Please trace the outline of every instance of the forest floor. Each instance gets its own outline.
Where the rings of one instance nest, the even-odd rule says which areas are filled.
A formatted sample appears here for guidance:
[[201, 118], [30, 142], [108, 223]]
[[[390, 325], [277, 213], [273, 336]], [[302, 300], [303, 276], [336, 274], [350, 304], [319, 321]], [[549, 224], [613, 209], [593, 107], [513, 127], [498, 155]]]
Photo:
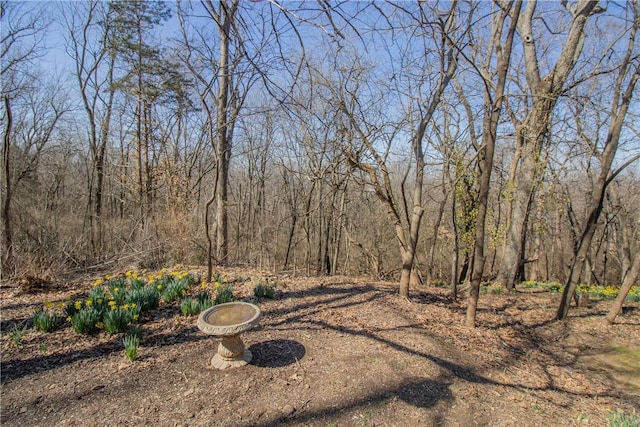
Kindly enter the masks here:
[[[86, 426], [160, 425], [165, 426], [491, 426], [604, 425], [615, 410], [640, 413], [640, 303], [628, 303], [613, 327], [605, 324], [603, 317], [612, 301], [592, 301], [589, 307], [572, 308], [567, 321], [553, 321], [560, 295], [547, 292], [524, 292], [481, 295], [477, 329], [464, 328], [465, 300], [453, 301], [445, 288], [413, 288], [410, 300], [398, 298], [396, 284], [349, 277], [300, 278], [279, 277], [277, 298], [256, 301], [264, 314], [258, 326], [242, 336], [254, 359], [245, 367], [223, 371], [210, 368], [209, 361], [217, 346], [216, 339], [197, 330], [195, 317], [183, 317], [175, 305], [162, 306], [141, 320], [143, 334], [138, 360], [129, 363], [123, 352], [122, 335], [109, 335], [104, 331], [92, 336], [80, 336], [67, 326], [48, 334], [29, 329], [18, 346], [10, 339], [10, 330], [30, 319], [35, 308], [47, 301], [60, 301], [85, 294], [91, 286], [91, 280], [70, 283], [29, 295], [8, 283], [0, 288], [1, 330], [1, 424], [6, 427], [39, 425]], [[249, 282], [235, 282], [234, 295], [247, 299], [253, 298]], [[223, 270], [227, 276], [250, 277], [262, 273], [248, 270]]]

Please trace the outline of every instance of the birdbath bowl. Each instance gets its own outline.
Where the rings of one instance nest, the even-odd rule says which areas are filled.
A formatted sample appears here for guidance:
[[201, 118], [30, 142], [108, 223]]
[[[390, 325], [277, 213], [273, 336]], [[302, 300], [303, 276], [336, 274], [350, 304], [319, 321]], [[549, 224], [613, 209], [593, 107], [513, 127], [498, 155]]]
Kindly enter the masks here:
[[231, 302], [214, 306], [202, 312], [198, 318], [197, 325], [200, 330], [207, 334], [216, 336], [221, 338], [217, 353], [211, 358], [211, 365], [218, 369], [224, 369], [244, 366], [252, 360], [252, 353], [245, 347], [240, 334], [254, 327], [258, 323], [261, 316], [261, 311], [256, 305], [244, 302]]

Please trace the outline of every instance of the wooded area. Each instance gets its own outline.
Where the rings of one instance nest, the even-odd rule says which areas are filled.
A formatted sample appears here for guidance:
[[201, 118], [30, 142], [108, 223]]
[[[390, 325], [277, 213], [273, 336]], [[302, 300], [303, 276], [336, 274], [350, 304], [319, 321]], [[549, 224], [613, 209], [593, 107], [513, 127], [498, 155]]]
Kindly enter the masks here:
[[[28, 274], [57, 276], [76, 271], [98, 271], [120, 265], [154, 268], [173, 263], [208, 265], [209, 279], [214, 265], [244, 265], [308, 275], [369, 275], [377, 279], [398, 280], [402, 297], [421, 283], [471, 284], [466, 324], [473, 327], [481, 283], [496, 282], [508, 289], [525, 280], [562, 282], [565, 286], [556, 318], [564, 318], [578, 283], [623, 285], [627, 292], [636, 279], [640, 261], [640, 137], [637, 81], [640, 74], [640, 49], [636, 41], [640, 18], [639, 2], [559, 1], [346, 2], [206, 1], [198, 2], [1, 2], [2, 19], [2, 279]], [[64, 44], [65, 67], [52, 72], [50, 55], [56, 44]]]

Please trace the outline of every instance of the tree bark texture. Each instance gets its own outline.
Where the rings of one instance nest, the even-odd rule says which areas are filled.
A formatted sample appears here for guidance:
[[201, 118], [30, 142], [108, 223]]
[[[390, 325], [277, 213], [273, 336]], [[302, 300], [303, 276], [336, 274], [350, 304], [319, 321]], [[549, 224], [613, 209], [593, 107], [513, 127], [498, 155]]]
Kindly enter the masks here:
[[532, 27], [537, 1], [528, 1], [526, 8], [518, 22], [518, 30], [523, 43], [523, 49], [525, 56], [526, 78], [531, 100], [531, 107], [525, 119], [517, 126], [516, 135], [521, 149], [520, 160], [520, 167], [515, 169], [515, 176], [509, 177], [513, 185], [508, 229], [497, 281], [508, 289], [513, 289], [516, 282], [524, 279], [521, 275], [526, 254], [525, 239], [533, 199], [538, 181], [545, 168], [541, 158], [542, 149], [546, 143], [553, 111], [567, 79], [574, 66], [582, 50], [584, 38], [584, 29], [589, 17], [597, 6], [597, 1], [579, 0], [572, 11], [572, 23], [558, 60], [549, 75], [541, 77], [539, 67], [535, 40]]
[[[484, 270], [485, 258], [484, 252], [485, 246], [485, 231], [489, 192], [498, 122], [500, 117], [503, 101], [504, 90], [510, 62], [514, 36], [522, 1], [518, 0], [499, 12], [494, 21], [492, 50], [496, 51], [496, 61], [497, 79], [493, 95], [490, 90], [490, 84], [486, 81], [485, 98], [485, 112], [483, 120], [483, 130], [482, 145], [479, 152], [478, 161], [480, 171], [479, 182], [474, 255], [469, 298], [467, 304], [465, 323], [466, 327], [475, 327], [477, 307], [479, 298], [479, 291]], [[502, 45], [502, 30], [508, 15], [509, 19], [509, 27], [505, 36], [504, 45]], [[489, 52], [489, 57], [493, 54]]]

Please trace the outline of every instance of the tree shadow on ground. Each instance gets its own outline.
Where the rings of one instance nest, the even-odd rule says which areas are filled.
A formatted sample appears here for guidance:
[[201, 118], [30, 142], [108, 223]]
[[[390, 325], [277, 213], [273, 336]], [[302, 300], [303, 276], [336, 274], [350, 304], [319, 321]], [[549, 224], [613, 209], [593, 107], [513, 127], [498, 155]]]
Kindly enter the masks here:
[[59, 368], [61, 366], [83, 360], [101, 357], [105, 356], [122, 349], [121, 339], [116, 337], [104, 343], [79, 351], [70, 351], [62, 354], [56, 353], [48, 355], [43, 355], [26, 360], [15, 359], [1, 362], [0, 377], [0, 384], [4, 384], [8, 381], [17, 379], [27, 375], [39, 373]]
[[[318, 419], [328, 422], [333, 418], [338, 418], [346, 412], [360, 409], [364, 411], [372, 406], [397, 398], [413, 406], [424, 409], [432, 408], [442, 401], [453, 402], [453, 396], [449, 388], [450, 383], [439, 379], [412, 378], [406, 379], [399, 384], [376, 390], [363, 396], [347, 399], [342, 404], [306, 412], [303, 405], [290, 414], [283, 414], [265, 422], [253, 424], [257, 427], [269, 427], [306, 424]], [[435, 413], [430, 421], [424, 420], [425, 425], [439, 426], [445, 424], [445, 420], [441, 414]], [[367, 418], [363, 418], [364, 423]]]
[[[124, 350], [121, 334], [113, 336], [110, 340], [85, 349], [60, 353], [54, 353], [46, 355], [42, 355], [25, 360], [17, 359], [0, 361], [0, 385], [8, 381], [15, 380], [24, 376], [36, 373], [41, 373], [83, 360], [104, 357], [112, 353]], [[141, 345], [148, 348], [157, 347], [173, 346], [189, 342], [197, 342], [211, 338], [207, 335], [199, 334], [197, 327], [188, 325], [176, 330], [155, 332], [145, 336], [144, 328]]]
[[296, 341], [285, 339], [277, 339], [254, 344], [248, 348], [252, 353], [253, 357], [250, 363], [256, 366], [270, 368], [275, 368], [287, 366], [298, 362], [304, 357], [306, 350], [302, 344]]

